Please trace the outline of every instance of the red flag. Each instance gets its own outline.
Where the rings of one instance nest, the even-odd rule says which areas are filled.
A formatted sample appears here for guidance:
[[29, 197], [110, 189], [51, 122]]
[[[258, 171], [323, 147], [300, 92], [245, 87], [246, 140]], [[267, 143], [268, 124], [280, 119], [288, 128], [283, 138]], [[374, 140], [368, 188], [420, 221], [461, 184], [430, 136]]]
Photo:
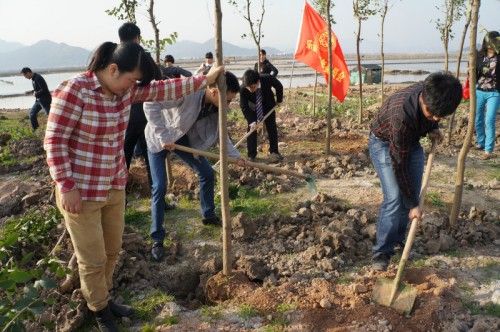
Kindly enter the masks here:
[[[295, 59], [304, 63], [324, 75], [325, 79], [328, 85], [329, 64], [328, 59], [328, 26], [321, 16], [305, 1], [305, 6], [301, 28], [300, 36], [295, 53]], [[332, 57], [331, 61], [332, 65], [332, 93], [341, 103], [345, 99], [350, 83], [349, 72], [340, 46], [336, 37], [332, 30]]]

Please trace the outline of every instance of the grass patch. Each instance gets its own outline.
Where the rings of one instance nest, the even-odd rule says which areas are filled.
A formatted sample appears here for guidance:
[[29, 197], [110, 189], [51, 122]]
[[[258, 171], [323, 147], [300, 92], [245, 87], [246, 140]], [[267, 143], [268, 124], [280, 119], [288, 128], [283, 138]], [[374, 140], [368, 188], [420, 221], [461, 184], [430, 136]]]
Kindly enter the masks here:
[[428, 192], [425, 197], [429, 204], [434, 207], [444, 207], [445, 205], [441, 198], [441, 194], [437, 192]]
[[238, 309], [238, 315], [241, 317], [246, 319], [259, 316], [259, 314], [260, 314], [258, 310], [251, 306], [246, 304], [242, 304]]
[[298, 308], [298, 304], [295, 302], [294, 302], [287, 304], [288, 303], [283, 303], [277, 306], [276, 310], [281, 313], [285, 313], [284, 312], [296, 310]]
[[200, 312], [202, 319], [209, 322], [213, 322], [221, 319], [222, 317], [222, 312], [223, 308], [222, 304], [217, 306], [202, 306], [200, 310]]
[[149, 232], [151, 223], [151, 211], [141, 211], [134, 208], [130, 208], [125, 210], [125, 224], [131, 227], [142, 235], [149, 236]]
[[472, 315], [488, 315], [500, 318], [500, 305], [491, 303], [486, 304], [485, 306], [481, 307], [479, 305], [474, 302], [467, 302], [466, 301], [465, 306], [471, 311]]
[[343, 284], [347, 284], [351, 283], [354, 279], [350, 272], [344, 272], [339, 278], [337, 281], [337, 282], [339, 285]]
[[155, 311], [159, 309], [163, 304], [173, 301], [174, 297], [158, 290], [156, 290], [148, 295], [144, 300], [138, 301], [132, 303], [133, 307], [135, 308], [137, 312], [136, 317], [144, 321], [149, 321], [154, 317]]

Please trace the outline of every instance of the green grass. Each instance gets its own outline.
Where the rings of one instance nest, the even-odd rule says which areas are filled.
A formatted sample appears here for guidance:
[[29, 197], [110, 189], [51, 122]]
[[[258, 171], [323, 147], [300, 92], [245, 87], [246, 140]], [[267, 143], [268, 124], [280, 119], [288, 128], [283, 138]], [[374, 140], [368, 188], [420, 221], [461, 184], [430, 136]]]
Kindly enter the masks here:
[[138, 210], [135, 208], [128, 208], [125, 212], [125, 224], [132, 227], [136, 231], [145, 236], [149, 236], [149, 231], [151, 223], [151, 214], [150, 210], [142, 211]]
[[426, 198], [429, 202], [430, 205], [434, 207], [444, 207], [445, 205], [446, 204], [442, 201], [440, 193], [436, 192], [430, 192], [426, 194]]
[[155, 291], [151, 293], [143, 300], [137, 301], [133, 301], [132, 305], [137, 311], [136, 317], [144, 321], [149, 321], [155, 317], [155, 312], [164, 304], [173, 301], [174, 297], [166, 293], [159, 290], [155, 290]]
[[276, 310], [281, 313], [285, 313], [284, 312], [296, 310], [298, 308], [298, 304], [294, 302], [288, 304], [287, 303], [283, 303], [277, 306]]
[[259, 311], [251, 306], [246, 304], [242, 304], [244, 305], [240, 305], [238, 309], [238, 315], [243, 318], [250, 318], [259, 316]]
[[471, 310], [472, 315], [488, 315], [500, 318], [500, 305], [491, 303], [486, 304], [485, 306], [481, 307], [477, 304], [474, 302], [466, 302], [465, 305], [469, 310]]
[[221, 319], [222, 317], [223, 306], [221, 305], [217, 305], [219, 306], [202, 306], [200, 310], [200, 313], [203, 320], [210, 322], [216, 321]]

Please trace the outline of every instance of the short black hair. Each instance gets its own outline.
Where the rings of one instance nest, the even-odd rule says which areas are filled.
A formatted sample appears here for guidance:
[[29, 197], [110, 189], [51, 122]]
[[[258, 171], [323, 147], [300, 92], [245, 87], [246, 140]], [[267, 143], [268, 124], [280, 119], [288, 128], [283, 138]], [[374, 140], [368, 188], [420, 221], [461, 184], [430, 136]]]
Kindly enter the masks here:
[[139, 37], [140, 39], [141, 33], [140, 28], [135, 24], [130, 22], [126, 22], [120, 27], [118, 31], [119, 37], [121, 42], [132, 42], [135, 38]]
[[429, 111], [433, 116], [444, 117], [450, 115], [455, 112], [462, 99], [462, 87], [459, 80], [448, 72], [442, 72], [431, 73], [423, 82], [423, 100]]
[[262, 55], [266, 55], [266, 51], [263, 49], [261, 49], [260, 52]]
[[240, 89], [238, 78], [231, 72], [227, 70], [225, 74], [227, 91], [228, 92], [238, 93]]
[[242, 83], [243, 87], [248, 87], [252, 85], [257, 83], [260, 79], [260, 75], [259, 72], [251, 69], [247, 69], [243, 75], [242, 79]]
[[24, 74], [31, 72], [33, 71], [28, 67], [25, 67], [21, 69], [21, 73]]
[[165, 56], [164, 61], [167, 62], [175, 63], [174, 57], [171, 55], [169, 54]]
[[213, 59], [213, 55], [212, 52], [208, 52], [205, 54], [205, 58], [209, 59]]

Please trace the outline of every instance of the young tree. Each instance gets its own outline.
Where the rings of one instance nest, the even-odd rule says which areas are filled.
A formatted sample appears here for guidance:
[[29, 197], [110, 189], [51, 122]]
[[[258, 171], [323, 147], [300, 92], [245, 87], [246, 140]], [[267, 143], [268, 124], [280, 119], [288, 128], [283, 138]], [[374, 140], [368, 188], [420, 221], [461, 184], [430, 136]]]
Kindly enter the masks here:
[[122, 20], [130, 22], [136, 24], [137, 22], [135, 13], [138, 6], [138, 0], [121, 0], [120, 4], [116, 7], [109, 10], [104, 10], [108, 15], [117, 17], [119, 21]]
[[384, 79], [385, 65], [384, 42], [384, 33], [385, 19], [388, 11], [393, 5], [390, 0], [379, 0], [375, 4], [378, 8], [378, 12], [380, 13], [381, 19], [381, 30], [380, 34], [381, 42], [380, 50], [381, 58], [381, 68], [382, 66], [381, 75], [381, 101], [383, 104], [384, 98]]
[[[455, 183], [455, 192], [450, 217], [450, 224], [455, 225], [458, 219], [461, 203], [464, 183], [465, 163], [468, 151], [469, 151], [474, 131], [476, 108], [476, 89], [470, 89], [470, 109], [467, 133], [457, 161], [457, 173]], [[469, 65], [469, 77], [471, 86], [475, 86], [476, 82], [476, 60], [477, 52], [475, 48], [477, 37], [477, 31], [478, 15], [480, 4], [480, 0], [473, 0], [472, 6], [470, 38]]]
[[461, 18], [463, 14], [464, 6], [464, 0], [443, 0], [442, 6], [436, 6], [436, 8], [444, 14], [444, 21], [439, 18], [436, 21], [436, 27], [440, 33], [440, 37], [444, 47], [445, 51], [445, 65], [444, 70], [448, 72], [449, 55], [448, 48], [450, 39], [454, 39], [454, 35], [452, 29], [453, 24]]
[[[456, 77], [459, 78], [460, 74], [460, 69], [461, 61], [465, 39], [471, 20], [472, 4], [473, 0], [468, 0], [468, 3], [466, 13], [466, 22], [462, 32], [457, 60]], [[448, 127], [448, 131], [447, 144], [449, 145], [451, 144], [453, 125], [454, 123], [455, 113], [453, 113], [449, 121]], [[462, 5], [465, 6], [465, 3]]]
[[361, 123], [363, 114], [363, 108], [362, 83], [362, 71], [361, 66], [360, 55], [361, 29], [362, 21], [366, 20], [371, 16], [376, 14], [377, 10], [370, 7], [371, 3], [371, 0], [353, 0], [353, 5], [354, 15], [358, 22], [358, 27], [356, 35], [357, 67], [358, 65], [359, 83], [359, 115], [358, 122]]
[[[265, 36], [262, 32], [262, 25], [265, 12], [265, 0], [261, 0], [261, 5], [260, 18], [253, 20], [251, 6], [252, 0], [228, 0], [228, 3], [236, 8], [236, 9], [240, 14], [249, 24], [251, 37], [255, 44], [257, 48], [257, 55], [258, 71], [260, 72], [260, 45], [261, 39]], [[240, 37], [245, 38], [249, 36], [245, 33]]]

